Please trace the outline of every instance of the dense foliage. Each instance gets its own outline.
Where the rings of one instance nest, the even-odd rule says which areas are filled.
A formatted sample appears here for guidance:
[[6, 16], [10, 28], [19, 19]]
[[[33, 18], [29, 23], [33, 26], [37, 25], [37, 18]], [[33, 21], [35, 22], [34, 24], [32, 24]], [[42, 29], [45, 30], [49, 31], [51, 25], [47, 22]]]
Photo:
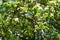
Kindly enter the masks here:
[[60, 0], [0, 0], [0, 40], [2, 37], [2, 40], [60, 40], [60, 30], [59, 32], [60, 28]]

